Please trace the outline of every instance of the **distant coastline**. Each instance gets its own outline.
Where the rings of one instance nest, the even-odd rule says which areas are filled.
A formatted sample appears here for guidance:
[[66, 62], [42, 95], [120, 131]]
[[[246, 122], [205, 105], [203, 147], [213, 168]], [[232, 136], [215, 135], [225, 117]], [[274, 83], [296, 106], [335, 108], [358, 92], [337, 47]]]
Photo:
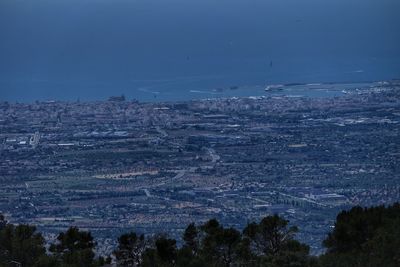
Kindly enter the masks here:
[[[124, 101], [135, 101], [143, 103], [152, 103], [177, 102], [206, 99], [221, 98], [244, 97], [280, 96], [327, 97], [332, 97], [339, 96], [352, 91], [382, 84], [387, 84], [393, 82], [399, 81], [400, 79], [391, 79], [389, 80], [352, 81], [336, 82], [314, 82], [309, 83], [301, 82], [279, 83], [273, 83], [261, 85], [233, 85], [217, 87], [212, 89], [197, 89], [177, 90], [180, 92], [168, 93], [161, 90], [147, 89], [142, 87], [122, 92], [117, 91], [99, 99], [82, 99], [78, 96], [75, 97], [75, 100], [58, 98], [38, 99], [27, 101], [22, 100], [12, 101], [0, 98], [0, 102], [32, 103], [35, 102], [72, 102], [79, 101], [88, 102], [105, 101], [110, 97], [124, 95]], [[279, 87], [279, 90], [268, 90], [269, 87]], [[149, 96], [145, 97], [136, 94], [144, 94]]]

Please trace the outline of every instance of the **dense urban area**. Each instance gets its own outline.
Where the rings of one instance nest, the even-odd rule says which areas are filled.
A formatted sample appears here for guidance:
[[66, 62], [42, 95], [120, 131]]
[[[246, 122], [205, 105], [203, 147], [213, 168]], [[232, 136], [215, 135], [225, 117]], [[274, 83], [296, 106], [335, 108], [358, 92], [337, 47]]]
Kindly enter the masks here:
[[98, 240], [98, 253], [108, 253], [115, 248], [116, 238], [122, 233], [133, 230], [145, 234], [167, 232], [174, 237], [179, 237], [190, 222], [202, 223], [216, 217], [222, 224], [241, 229], [249, 222], [258, 220], [266, 215], [279, 214], [300, 228], [297, 239], [310, 245], [314, 255], [323, 252], [321, 242], [332, 228], [338, 211], [357, 205], [367, 206], [393, 203], [400, 200], [400, 138], [400, 80], [372, 83], [367, 86], [347, 91], [340, 96], [324, 97], [289, 96], [282, 93], [267, 92], [265, 96], [253, 97], [209, 99], [181, 102], [143, 103], [120, 96], [97, 102], [65, 102], [53, 101], [29, 103], [16, 103], [0, 102], [0, 210], [10, 222], [35, 224], [50, 241], [61, 231], [73, 226], [90, 230]]

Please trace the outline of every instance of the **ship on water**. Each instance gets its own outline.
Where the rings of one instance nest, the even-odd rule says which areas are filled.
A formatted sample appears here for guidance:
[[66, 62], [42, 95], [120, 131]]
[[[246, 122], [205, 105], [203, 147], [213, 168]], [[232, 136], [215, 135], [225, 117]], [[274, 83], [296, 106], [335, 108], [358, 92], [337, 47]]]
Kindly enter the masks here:
[[282, 91], [284, 87], [284, 85], [280, 84], [276, 85], [268, 85], [264, 90], [268, 92]]

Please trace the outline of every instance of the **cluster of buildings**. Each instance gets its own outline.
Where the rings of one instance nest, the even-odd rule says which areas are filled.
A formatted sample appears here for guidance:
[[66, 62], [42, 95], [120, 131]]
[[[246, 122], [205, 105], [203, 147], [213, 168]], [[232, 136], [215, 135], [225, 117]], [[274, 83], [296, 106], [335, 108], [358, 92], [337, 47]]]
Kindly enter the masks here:
[[0, 209], [11, 221], [35, 224], [44, 232], [51, 236], [71, 225], [90, 230], [106, 244], [101, 250], [112, 250], [113, 242], [120, 233], [133, 230], [149, 234], [167, 231], [173, 235], [180, 235], [187, 224], [217, 218], [224, 224], [239, 227], [270, 214], [279, 213], [301, 229], [299, 238], [310, 244], [315, 253], [321, 250], [321, 241], [330, 229], [338, 211], [357, 205], [387, 204], [400, 200], [399, 174], [400, 142], [400, 82], [391, 81], [346, 94], [340, 97], [315, 98], [278, 96], [197, 100], [184, 102], [148, 103], [128, 101], [123, 97], [112, 97], [108, 101], [90, 102], [72, 102], [0, 103]]

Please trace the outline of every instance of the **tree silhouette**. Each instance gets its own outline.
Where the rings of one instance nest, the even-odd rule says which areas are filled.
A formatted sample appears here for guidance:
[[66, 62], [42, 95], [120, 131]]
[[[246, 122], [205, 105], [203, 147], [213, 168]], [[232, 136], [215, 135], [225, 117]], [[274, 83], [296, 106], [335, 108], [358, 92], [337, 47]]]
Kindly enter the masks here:
[[[114, 253], [118, 266], [163, 267], [198, 267], [211, 266], [240, 267], [375, 267], [400, 267], [400, 203], [389, 206], [382, 206], [367, 208], [356, 207], [338, 214], [333, 232], [329, 233], [323, 244], [327, 249], [326, 253], [317, 258], [310, 256], [309, 247], [294, 239], [298, 228], [289, 226], [288, 221], [276, 215], [264, 217], [259, 223], [253, 222], [248, 224], [242, 233], [233, 228], [224, 228], [216, 219], [212, 219], [199, 226], [192, 223], [187, 226], [182, 237], [183, 244], [181, 248], [177, 248], [177, 241], [162, 235], [148, 239], [133, 232], [121, 235], [118, 240], [118, 247]], [[72, 227], [58, 235], [56, 243], [51, 245], [49, 249], [50, 255], [46, 254], [44, 239], [34, 226], [9, 224], [0, 214], [0, 267], [95, 267], [110, 263], [110, 259], [95, 258], [94, 249], [96, 244], [90, 232], [80, 231], [77, 227]]]
[[164, 267], [175, 266], [177, 261], [177, 253], [176, 240], [169, 238], [165, 236], [160, 236], [155, 240], [154, 244], [151, 248], [147, 248], [143, 255], [143, 259], [142, 266], [145, 267], [159, 267], [157, 266]]
[[235, 262], [239, 261], [241, 253], [242, 245], [242, 237], [240, 232], [233, 228], [224, 229], [219, 223], [216, 219], [210, 220], [200, 227], [205, 234], [203, 238], [201, 244], [201, 254], [208, 263], [213, 266], [232, 266]]
[[289, 242], [293, 240], [295, 234], [298, 230], [296, 226], [288, 227], [288, 221], [282, 218], [277, 215], [269, 216], [262, 219], [260, 223], [258, 224], [254, 222], [247, 225], [243, 232], [245, 236], [251, 240], [251, 244], [252, 248], [257, 254], [262, 255], [271, 255], [273, 256], [279, 253], [287, 244]]
[[92, 236], [90, 232], [81, 231], [76, 227], [70, 227], [65, 233], [63, 232], [58, 235], [57, 239], [57, 243], [51, 245], [49, 250], [54, 254], [59, 261], [66, 265], [70, 267], [85, 267], [96, 266], [100, 264], [94, 260], [95, 255], [93, 251], [95, 244]]
[[185, 247], [189, 248], [193, 254], [194, 255], [196, 255], [199, 247], [199, 231], [193, 222], [192, 224], [189, 224], [187, 228], [186, 228], [183, 236], [184, 246]]
[[381, 266], [390, 267], [400, 266], [400, 204], [397, 203], [387, 207], [381, 206], [367, 208], [355, 207], [348, 211], [343, 211], [338, 214], [333, 232], [329, 233], [323, 244], [327, 249], [326, 254], [320, 257], [321, 266], [328, 267], [356, 266], [369, 267]]
[[44, 245], [44, 239], [41, 234], [36, 232], [36, 226], [22, 225], [15, 226], [11, 224], [7, 224], [3, 216], [1, 216], [0, 221], [0, 266], [9, 266], [13, 265], [26, 266], [34, 266], [39, 259], [46, 256], [45, 252], [46, 252]]
[[5, 219], [4, 215], [2, 214], [0, 214], [0, 230], [1, 230], [6, 226], [7, 222]]
[[136, 233], [132, 232], [130, 233], [121, 235], [118, 239], [118, 247], [115, 251], [114, 254], [116, 258], [118, 266], [131, 266], [135, 267], [140, 265], [142, 261], [142, 256], [149, 244], [149, 243], [146, 239], [143, 234], [139, 236]]

